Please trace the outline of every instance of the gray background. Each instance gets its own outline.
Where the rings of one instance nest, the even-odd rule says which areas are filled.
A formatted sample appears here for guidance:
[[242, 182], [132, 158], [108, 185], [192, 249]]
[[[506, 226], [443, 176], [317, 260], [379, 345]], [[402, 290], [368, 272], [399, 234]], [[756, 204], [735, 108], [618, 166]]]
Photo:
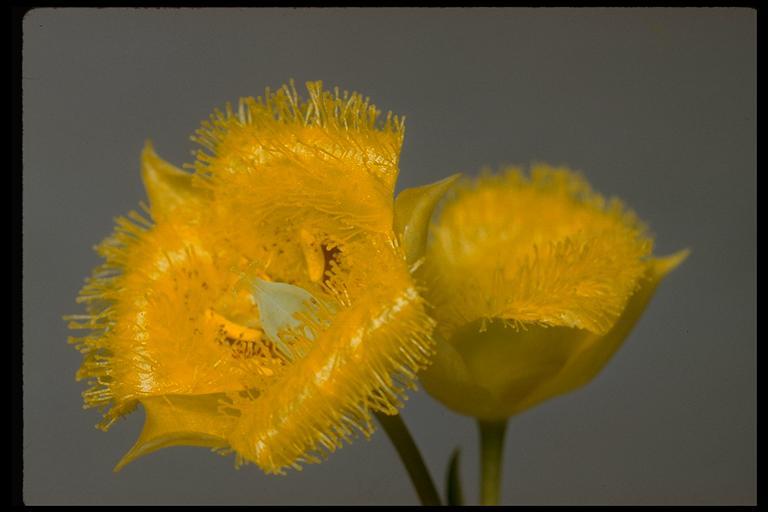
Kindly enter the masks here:
[[[583, 390], [551, 401], [511, 420], [507, 440], [503, 502], [519, 504], [606, 503], [747, 504], [756, 500], [756, 187], [756, 11], [743, 9], [303, 10], [189, 10], [39, 9], [24, 18], [24, 496], [28, 504], [219, 504], [415, 504], [417, 499], [386, 437], [380, 431], [369, 443], [361, 439], [326, 460], [284, 477], [265, 476], [255, 465], [234, 471], [233, 461], [197, 448], [168, 448], [131, 465], [117, 475], [110, 470], [139, 434], [144, 414], [139, 410], [105, 434], [94, 429], [99, 412], [81, 410], [81, 385], [73, 380], [81, 356], [65, 342], [68, 334], [60, 315], [81, 311], [73, 302], [83, 279], [99, 261], [90, 248], [111, 231], [114, 217], [136, 207], [143, 196], [137, 160], [145, 139], [152, 138], [160, 155], [177, 164], [191, 161], [189, 136], [213, 108], [296, 78], [297, 84], [316, 79], [370, 96], [376, 105], [408, 117], [399, 188], [427, 183], [458, 171], [474, 173], [483, 166], [542, 160], [581, 169], [599, 192], [621, 196], [651, 225], [657, 236], [657, 255], [690, 246], [693, 256], [666, 280], [626, 345], [596, 380]], [[440, 485], [451, 448], [463, 447], [466, 495], [477, 500], [477, 453], [473, 420], [448, 412], [421, 392], [414, 394], [403, 414]]]

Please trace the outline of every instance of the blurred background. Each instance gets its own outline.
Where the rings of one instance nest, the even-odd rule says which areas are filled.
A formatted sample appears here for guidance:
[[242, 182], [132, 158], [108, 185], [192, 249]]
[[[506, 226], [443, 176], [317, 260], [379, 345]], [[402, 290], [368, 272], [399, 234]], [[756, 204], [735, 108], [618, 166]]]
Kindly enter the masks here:
[[[663, 283], [629, 340], [595, 381], [580, 391], [554, 399], [511, 420], [507, 434], [502, 504], [752, 504], [756, 496], [756, 11], [747, 9], [644, 9], [34, 9], [23, 21], [24, 500], [34, 504], [418, 504], [416, 495], [383, 431], [342, 448], [325, 462], [282, 477], [268, 476], [252, 465], [235, 471], [233, 461], [200, 448], [180, 447], [159, 451], [114, 474], [111, 469], [139, 435], [144, 415], [140, 409], [105, 434], [93, 428], [101, 414], [82, 410], [83, 384], [73, 380], [82, 356], [65, 342], [69, 333], [61, 316], [82, 311], [74, 300], [85, 278], [99, 261], [91, 247], [112, 231], [113, 218], [137, 207], [144, 196], [139, 173], [139, 153], [149, 138], [161, 156], [178, 165], [192, 161], [190, 135], [213, 109], [295, 79], [300, 90], [308, 79], [365, 94], [381, 109], [407, 116], [398, 189], [425, 184], [459, 171], [473, 175], [483, 167], [544, 161], [580, 169], [598, 191], [623, 198], [654, 230], [659, 256], [689, 246], [693, 255]], [[451, 449], [461, 447], [465, 493], [470, 503], [477, 502], [478, 465], [475, 425], [471, 419], [451, 413], [422, 392], [413, 393], [403, 414], [440, 488]]]

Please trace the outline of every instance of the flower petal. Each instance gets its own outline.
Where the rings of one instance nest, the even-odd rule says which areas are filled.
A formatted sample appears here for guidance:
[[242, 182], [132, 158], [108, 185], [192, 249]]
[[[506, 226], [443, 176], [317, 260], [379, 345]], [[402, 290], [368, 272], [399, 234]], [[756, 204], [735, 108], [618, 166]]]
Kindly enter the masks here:
[[501, 322], [474, 322], [461, 329], [447, 343], [435, 335], [437, 352], [432, 365], [419, 375], [428, 393], [456, 412], [486, 420], [506, 419], [557, 395], [566, 393], [586, 384], [600, 371], [627, 336], [647, 305], [661, 279], [687, 257], [689, 251], [681, 251], [671, 256], [652, 260], [648, 265], [646, 275], [640, 288], [631, 298], [625, 310], [613, 328], [604, 337], [581, 329], [534, 326], [523, 330], [508, 326]]
[[156, 219], [169, 213], [183, 202], [201, 197], [206, 193], [204, 189], [193, 187], [193, 174], [185, 172], [162, 159], [156, 154], [150, 141], [147, 141], [141, 155], [141, 173], [153, 215]]
[[429, 226], [433, 211], [439, 201], [462, 174], [458, 173], [439, 181], [423, 186], [406, 189], [400, 192], [395, 201], [395, 231], [399, 236], [406, 254], [407, 261], [410, 265], [423, 256], [425, 250]]
[[286, 467], [298, 468], [300, 463], [316, 462], [360, 433], [367, 436], [372, 432], [371, 410], [395, 415], [404, 397], [404, 389], [412, 385], [418, 370], [426, 366], [432, 346], [429, 336], [432, 326], [423, 310], [423, 301], [414, 288], [400, 292], [382, 287], [370, 290], [368, 299], [358, 301], [350, 308], [340, 310], [327, 330], [320, 332], [306, 355], [291, 363], [291, 368], [254, 400], [236, 398], [233, 406], [241, 412], [240, 420], [229, 439], [232, 446], [243, 459], [256, 463], [268, 473], [283, 473]]
[[[506, 418], [515, 413], [519, 403], [541, 383], [547, 381], [559, 373], [574, 351], [579, 348], [583, 339], [588, 335], [587, 331], [569, 328], [533, 326], [526, 329], [520, 329], [501, 321], [488, 322], [475, 322], [458, 331], [449, 341], [438, 346], [437, 360], [422, 374], [426, 390], [458, 412], [486, 420], [498, 420]], [[431, 382], [438, 378], [441, 382]]]
[[194, 139], [204, 147], [198, 151], [195, 168], [199, 177], [208, 178], [217, 198], [227, 198], [221, 201], [250, 215], [243, 222], [256, 218], [266, 225], [291, 218], [310, 227], [319, 210], [354, 230], [362, 229], [388, 233], [392, 230], [392, 200], [404, 130], [403, 119], [391, 114], [382, 119], [378, 110], [359, 94], [324, 91], [321, 82], [311, 82], [306, 84], [310, 99], [302, 101], [292, 84], [273, 93], [268, 91], [264, 98], [243, 98], [235, 112], [229, 105], [225, 112], [218, 111], [198, 130]]
[[202, 446], [217, 449], [228, 448], [226, 437], [236, 418], [219, 411], [219, 405], [222, 395], [212, 394], [193, 396], [169, 395], [147, 397], [140, 400], [145, 410], [146, 415], [144, 427], [139, 438], [132, 448], [117, 464], [113, 471], [118, 471], [136, 459], [160, 449], [177, 445]]
[[511, 168], [499, 175], [484, 175], [475, 180], [465, 180], [454, 187], [431, 232], [424, 265], [418, 271], [428, 285], [428, 300], [433, 304], [439, 330], [449, 339], [455, 329], [479, 319], [501, 318], [522, 324], [573, 327], [601, 334], [607, 332], [619, 316], [646, 267], [646, 257], [651, 254], [652, 244], [643, 224], [617, 200], [607, 200], [594, 192], [578, 174], [563, 168], [553, 168], [542, 164], [533, 167], [528, 178], [519, 169]]
[[420, 380], [428, 393], [449, 408], [458, 413], [480, 418], [493, 417], [503, 404], [499, 403], [492, 393], [477, 383], [461, 355], [451, 344], [446, 342], [438, 335], [434, 335], [435, 347], [435, 353], [431, 365], [419, 373]]
[[573, 390], [590, 382], [601, 370], [627, 337], [647, 306], [661, 280], [684, 261], [691, 251], [685, 249], [666, 257], [651, 260], [640, 288], [633, 294], [620, 318], [609, 332], [602, 336], [592, 334], [584, 342], [580, 351], [574, 354], [571, 359], [558, 375], [546, 382], [523, 400], [516, 408], [516, 413], [527, 409], [547, 399]]

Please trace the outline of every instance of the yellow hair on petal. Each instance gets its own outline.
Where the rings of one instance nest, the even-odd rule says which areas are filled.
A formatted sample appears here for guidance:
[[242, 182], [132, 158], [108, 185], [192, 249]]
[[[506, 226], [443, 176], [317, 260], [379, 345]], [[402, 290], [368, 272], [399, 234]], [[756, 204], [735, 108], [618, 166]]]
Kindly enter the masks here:
[[511, 168], [498, 175], [484, 174], [474, 181], [464, 180], [445, 203], [433, 231], [422, 271], [430, 284], [430, 296], [440, 328], [446, 334], [461, 326], [479, 319], [503, 319], [523, 328], [527, 324], [573, 327], [597, 333], [605, 333], [617, 319], [646, 269], [653, 244], [642, 223], [616, 199], [608, 201], [593, 191], [585, 180], [569, 169], [534, 165], [528, 178], [520, 169]]
[[138, 214], [131, 214], [132, 220], [121, 217], [115, 234], [100, 245], [97, 250], [108, 260], [95, 273], [81, 293], [80, 300], [89, 304], [88, 322], [70, 322], [70, 328], [93, 330], [89, 336], [73, 339], [87, 356], [78, 377], [92, 380], [93, 388], [85, 394], [87, 406], [112, 406], [102, 426], [106, 428], [116, 418], [132, 408], [141, 397], [171, 394], [197, 394], [246, 389], [264, 384], [264, 379], [279, 370], [281, 363], [271, 355], [261, 339], [259, 330], [237, 325], [216, 310], [225, 311], [233, 317], [258, 317], [258, 313], [247, 298], [232, 298], [230, 291], [238, 276], [221, 272], [213, 258], [201, 245], [196, 232], [178, 218], [155, 226], [146, 220], [142, 226]]
[[[236, 113], [229, 105], [224, 112], [216, 111], [193, 138], [205, 148], [197, 152], [195, 168], [199, 177], [211, 179], [220, 194], [229, 194], [233, 203], [246, 202], [254, 213], [275, 218], [302, 215], [302, 209], [309, 205], [332, 214], [352, 227], [383, 232], [392, 228], [392, 196], [398, 172], [398, 159], [404, 133], [404, 120], [389, 113], [382, 121], [379, 110], [358, 94], [323, 91], [321, 81], [306, 84], [310, 99], [302, 100], [291, 83], [274, 93], [267, 90], [265, 98], [242, 98]], [[280, 196], [283, 201], [276, 203], [271, 199]], [[344, 197], [344, 208], [340, 208], [340, 197]]]
[[269, 472], [282, 473], [285, 467], [295, 467], [302, 462], [318, 462], [323, 456], [350, 441], [360, 432], [367, 436], [372, 433], [371, 412], [375, 410], [394, 415], [401, 406], [405, 389], [413, 386], [417, 370], [424, 367], [431, 352], [431, 322], [424, 316], [422, 301], [413, 287], [399, 292], [370, 290], [368, 297], [336, 315], [330, 328], [318, 334], [313, 349], [255, 401], [242, 396], [233, 403], [241, 411], [242, 419], [229, 440], [243, 461], [254, 461]]

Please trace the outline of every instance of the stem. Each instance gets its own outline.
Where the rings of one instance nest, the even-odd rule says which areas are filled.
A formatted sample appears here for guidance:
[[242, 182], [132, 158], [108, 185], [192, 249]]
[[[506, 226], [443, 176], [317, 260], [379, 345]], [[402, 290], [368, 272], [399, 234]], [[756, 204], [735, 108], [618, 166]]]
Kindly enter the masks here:
[[478, 420], [481, 446], [481, 486], [480, 501], [482, 505], [497, 505], [500, 497], [500, 485], [502, 469], [504, 439], [507, 425], [507, 419], [498, 421], [488, 421]]
[[418, 495], [422, 505], [441, 505], [440, 499], [428, 470], [414, 441], [400, 415], [389, 416], [379, 413], [374, 413], [397, 451], [408, 473]]

